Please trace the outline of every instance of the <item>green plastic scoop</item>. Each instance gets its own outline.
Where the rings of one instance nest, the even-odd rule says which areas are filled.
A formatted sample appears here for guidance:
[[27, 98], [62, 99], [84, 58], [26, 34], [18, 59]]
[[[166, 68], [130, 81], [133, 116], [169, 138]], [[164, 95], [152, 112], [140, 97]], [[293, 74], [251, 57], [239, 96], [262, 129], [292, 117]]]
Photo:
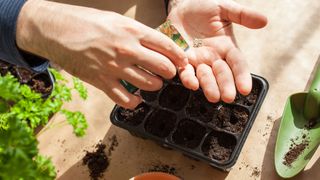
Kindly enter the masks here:
[[284, 178], [289, 178], [296, 175], [303, 170], [315, 152], [320, 142], [320, 64], [316, 70], [309, 92], [298, 93], [290, 96], [287, 100], [278, 133], [275, 149], [275, 167], [278, 175]]

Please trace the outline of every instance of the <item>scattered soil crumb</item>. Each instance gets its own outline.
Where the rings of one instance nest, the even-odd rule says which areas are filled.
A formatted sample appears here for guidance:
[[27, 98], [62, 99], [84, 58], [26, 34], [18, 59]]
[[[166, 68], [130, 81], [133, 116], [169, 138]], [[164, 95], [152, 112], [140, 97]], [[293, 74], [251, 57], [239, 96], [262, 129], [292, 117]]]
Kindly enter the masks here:
[[116, 136], [114, 134], [113, 136], [109, 138], [110, 145], [108, 151], [108, 156], [111, 156], [112, 153], [119, 144]]
[[307, 125], [305, 125], [305, 128], [310, 129], [316, 126], [317, 122], [317, 119], [315, 118], [310, 120], [309, 121]]
[[268, 119], [269, 121], [273, 119], [271, 115], [268, 115], [267, 117], [267, 121]]
[[291, 138], [292, 144], [290, 146], [289, 150], [285, 155], [283, 159], [284, 159], [283, 164], [289, 167], [291, 167], [291, 165], [298, 157], [306, 148], [309, 144], [309, 141], [304, 139], [300, 144], [296, 144]]
[[147, 171], [148, 172], [162, 172], [174, 175], [178, 174], [177, 173], [177, 171], [175, 167], [165, 164], [159, 163], [157, 164], [155, 164], [150, 167]]
[[254, 176], [255, 177], [259, 177], [261, 173], [260, 169], [258, 167], [254, 167], [253, 169], [253, 173], [252, 171], [251, 177]]
[[105, 153], [104, 150], [106, 147], [106, 145], [102, 144], [101, 143], [101, 142], [95, 146], [96, 150], [93, 152], [89, 152], [87, 151], [85, 156], [83, 159], [83, 165], [87, 165], [89, 169], [90, 177], [94, 180], [96, 180], [101, 177], [109, 165], [109, 159]]
[[67, 140], [64, 140], [60, 143], [64, 144], [66, 141]]

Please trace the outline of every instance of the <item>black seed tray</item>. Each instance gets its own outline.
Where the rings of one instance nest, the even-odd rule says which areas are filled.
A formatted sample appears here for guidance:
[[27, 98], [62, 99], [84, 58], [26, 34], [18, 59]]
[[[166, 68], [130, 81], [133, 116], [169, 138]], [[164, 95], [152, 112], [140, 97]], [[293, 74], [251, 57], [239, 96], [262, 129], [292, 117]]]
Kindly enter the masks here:
[[163, 87], [160, 91], [154, 92], [139, 91], [135, 92], [142, 96], [144, 100], [135, 110], [126, 110], [117, 105], [114, 108], [110, 117], [113, 124], [127, 130], [132, 134], [147, 139], [151, 139], [165, 147], [181, 151], [183, 154], [194, 159], [204, 161], [217, 168], [227, 171], [235, 164], [254, 121], [265, 97], [269, 86], [267, 81], [263, 78], [256, 75], [252, 75], [253, 81], [253, 90], [247, 97], [237, 94], [235, 102], [231, 104], [227, 104], [220, 102], [215, 104], [207, 101], [201, 89], [197, 91], [191, 91], [183, 87], [179, 79], [175, 78], [165, 82]]

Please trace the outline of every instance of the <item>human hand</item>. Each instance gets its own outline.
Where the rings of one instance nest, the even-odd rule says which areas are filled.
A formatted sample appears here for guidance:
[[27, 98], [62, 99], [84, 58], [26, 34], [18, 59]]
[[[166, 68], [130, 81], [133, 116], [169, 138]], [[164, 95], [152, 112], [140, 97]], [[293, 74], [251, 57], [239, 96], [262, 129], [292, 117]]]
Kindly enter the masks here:
[[190, 64], [184, 68], [179, 70], [180, 78], [185, 86], [191, 89], [196, 90], [201, 86], [208, 100], [212, 102], [217, 102], [221, 99], [225, 102], [230, 103], [234, 101], [236, 94], [236, 88], [241, 94], [246, 95], [250, 93], [252, 86], [252, 80], [244, 57], [240, 50], [238, 49], [232, 28], [232, 22], [242, 25], [249, 28], [256, 29], [264, 27], [267, 23], [267, 18], [259, 13], [242, 6], [231, 0], [171, 0], [169, 7], [169, 11], [168, 18], [184, 37], [189, 44], [196, 47], [190, 47], [187, 53]]
[[183, 67], [187, 64], [187, 58], [184, 52], [170, 39], [161, 33], [129, 18], [120, 15], [115, 13], [82, 7], [67, 5], [51, 2], [39, 0], [29, 0], [23, 8], [19, 16], [17, 28], [17, 43], [20, 48], [24, 50], [41, 56], [51, 60], [62, 67], [68, 72], [93, 85], [101, 89], [115, 102], [121, 106], [127, 108], [135, 108], [141, 101], [140, 97], [130, 93], [120, 84], [120, 80], [124, 80], [143, 90], [152, 91], [159, 90], [162, 86], [162, 80], [159, 76], [168, 79], [174, 77], [176, 73], [176, 66]]

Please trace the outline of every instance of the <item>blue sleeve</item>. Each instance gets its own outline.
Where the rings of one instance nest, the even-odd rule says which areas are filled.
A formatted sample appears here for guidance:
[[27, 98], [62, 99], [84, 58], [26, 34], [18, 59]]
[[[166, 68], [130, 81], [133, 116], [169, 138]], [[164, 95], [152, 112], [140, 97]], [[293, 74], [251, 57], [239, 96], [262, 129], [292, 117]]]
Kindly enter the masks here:
[[22, 7], [27, 0], [0, 0], [0, 59], [9, 63], [31, 69], [37, 72], [44, 71], [48, 66], [48, 61], [42, 58], [23, 51], [18, 48], [16, 44], [16, 28], [18, 16], [20, 12]]

